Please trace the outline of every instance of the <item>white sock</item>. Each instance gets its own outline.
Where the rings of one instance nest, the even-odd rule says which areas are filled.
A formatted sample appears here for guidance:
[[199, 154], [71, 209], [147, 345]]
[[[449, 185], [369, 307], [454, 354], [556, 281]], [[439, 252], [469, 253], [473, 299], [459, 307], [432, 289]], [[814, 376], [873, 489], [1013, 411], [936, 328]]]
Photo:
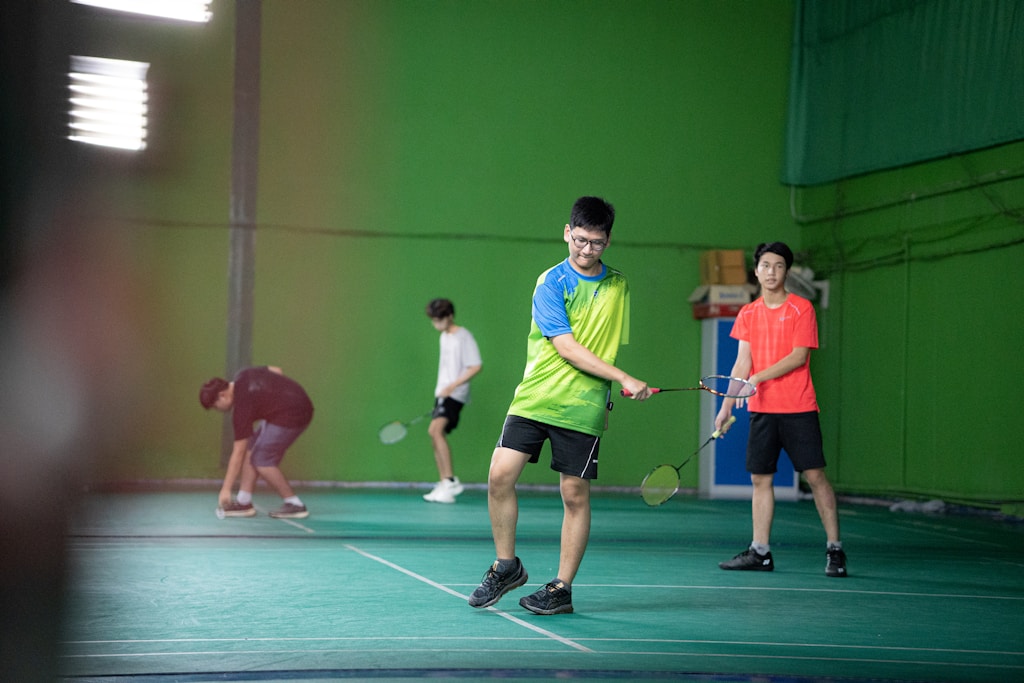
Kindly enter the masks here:
[[303, 507], [303, 503], [298, 496], [292, 496], [285, 498], [283, 502], [287, 504], [288, 503], [292, 504], [299, 507]]
[[252, 503], [252, 493], [247, 491], [239, 490], [235, 500], [240, 504], [245, 505]]
[[760, 555], [766, 555], [770, 550], [770, 545], [757, 543], [752, 542], [750, 547], [756, 552]]

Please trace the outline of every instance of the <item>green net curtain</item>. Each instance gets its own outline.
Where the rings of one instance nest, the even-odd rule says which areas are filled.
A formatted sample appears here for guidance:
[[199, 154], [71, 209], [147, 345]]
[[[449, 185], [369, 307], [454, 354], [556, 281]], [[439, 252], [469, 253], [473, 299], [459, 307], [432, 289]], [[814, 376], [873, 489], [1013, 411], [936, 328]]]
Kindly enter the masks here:
[[812, 185], [1024, 139], [1024, 0], [796, 0], [789, 103], [782, 181], [790, 185]]

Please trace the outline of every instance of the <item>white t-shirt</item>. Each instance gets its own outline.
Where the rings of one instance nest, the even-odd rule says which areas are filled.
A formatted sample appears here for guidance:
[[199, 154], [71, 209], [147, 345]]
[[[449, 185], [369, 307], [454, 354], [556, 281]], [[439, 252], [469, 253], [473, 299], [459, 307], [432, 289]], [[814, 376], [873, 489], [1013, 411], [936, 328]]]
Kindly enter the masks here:
[[[472, 334], [464, 327], [458, 326], [454, 332], [441, 332], [440, 337], [440, 357], [438, 369], [438, 377], [435, 389], [435, 398], [446, 387], [458, 379], [467, 367], [482, 365], [479, 349]], [[470, 383], [460, 384], [450, 397], [463, 403], [468, 403], [470, 396]]]

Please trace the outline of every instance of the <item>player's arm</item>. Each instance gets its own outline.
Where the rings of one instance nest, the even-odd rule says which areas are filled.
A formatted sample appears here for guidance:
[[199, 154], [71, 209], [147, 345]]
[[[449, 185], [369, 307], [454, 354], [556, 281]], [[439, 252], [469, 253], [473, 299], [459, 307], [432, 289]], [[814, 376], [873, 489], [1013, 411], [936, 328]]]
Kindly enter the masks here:
[[477, 365], [467, 366], [457, 378], [442, 391], [440, 397], [445, 398], [449, 396], [454, 392], [456, 388], [468, 382], [481, 371], [483, 365], [479, 364]]
[[482, 370], [482, 364], [476, 364], [478, 365], [468, 366], [456, 381], [455, 384], [460, 385], [468, 382]]
[[767, 380], [778, 378], [806, 364], [810, 354], [810, 349], [806, 347], [794, 347], [790, 353], [769, 367], [747, 378], [752, 384], [756, 385]]
[[618, 382], [628, 392], [632, 394], [631, 399], [643, 401], [652, 395], [647, 383], [637, 379], [620, 369], [606, 362], [576, 340], [573, 334], [567, 333], [551, 337], [550, 341], [561, 357], [580, 371], [608, 380]]
[[[809, 347], [794, 347], [790, 353], [769, 367], [752, 375], [749, 374], [752, 367], [751, 355], [749, 342], [740, 341], [736, 361], [731, 372], [731, 376], [743, 378], [756, 386], [762, 382], [780, 377], [804, 365], [809, 357], [810, 351]], [[742, 407], [746, 400], [742, 398], [737, 399], [725, 398], [715, 421], [716, 428], [721, 428], [729, 418], [733, 406]]]
[[219, 503], [222, 508], [226, 505], [230, 504], [232, 496], [232, 490], [235, 482], [238, 478], [248, 450], [248, 438], [234, 441], [225, 476], [219, 496]]
[[[730, 376], [749, 380], [749, 375], [752, 368], [752, 361], [751, 348], [748, 341], [740, 340], [738, 344], [737, 357], [730, 372]], [[725, 398], [715, 420], [715, 428], [727, 431], [726, 424], [731, 416], [733, 407], [744, 407], [745, 399]]]
[[817, 346], [817, 327], [813, 308], [810, 308], [806, 315], [799, 316], [793, 335], [793, 346], [789, 353], [766, 368], [759, 370], [747, 379], [752, 383], [757, 385], [765, 381], [781, 377], [807, 364], [811, 353], [811, 348]]

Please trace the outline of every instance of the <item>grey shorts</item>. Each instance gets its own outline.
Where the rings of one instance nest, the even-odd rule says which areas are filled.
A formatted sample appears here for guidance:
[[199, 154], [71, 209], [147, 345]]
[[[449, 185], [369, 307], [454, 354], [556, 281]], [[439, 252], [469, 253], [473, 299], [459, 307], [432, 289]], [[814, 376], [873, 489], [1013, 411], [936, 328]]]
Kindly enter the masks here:
[[600, 442], [600, 437], [516, 416], [510, 415], [506, 419], [497, 446], [511, 449], [529, 455], [531, 463], [537, 463], [545, 440], [550, 440], [552, 455], [551, 470], [585, 479], [596, 479], [598, 471], [598, 457]]
[[275, 467], [279, 465], [286, 451], [305, 430], [305, 427], [297, 428], [288, 428], [263, 422], [249, 439], [249, 446], [251, 453], [251, 465], [259, 467]]

